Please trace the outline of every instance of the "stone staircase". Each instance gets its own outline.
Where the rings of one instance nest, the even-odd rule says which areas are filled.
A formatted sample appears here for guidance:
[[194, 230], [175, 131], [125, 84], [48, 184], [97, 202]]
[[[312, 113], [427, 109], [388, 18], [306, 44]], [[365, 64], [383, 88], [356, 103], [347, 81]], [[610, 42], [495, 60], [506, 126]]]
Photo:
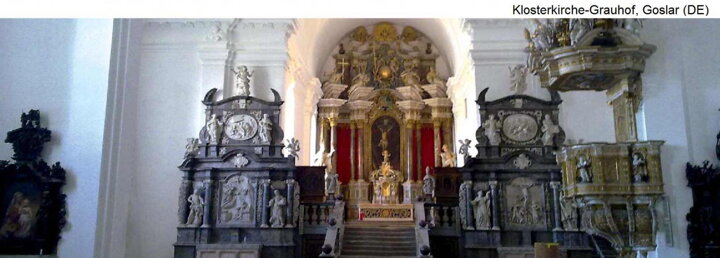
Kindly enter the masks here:
[[416, 248], [415, 229], [413, 224], [409, 222], [346, 222], [342, 242], [342, 247], [340, 257], [416, 257]]

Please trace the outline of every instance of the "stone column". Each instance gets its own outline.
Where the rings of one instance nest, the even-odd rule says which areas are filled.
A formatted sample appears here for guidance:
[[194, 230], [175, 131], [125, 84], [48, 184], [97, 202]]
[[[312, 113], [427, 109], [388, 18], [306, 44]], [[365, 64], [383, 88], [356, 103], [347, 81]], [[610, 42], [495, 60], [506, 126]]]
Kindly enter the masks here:
[[492, 195], [491, 201], [492, 209], [492, 230], [500, 230], [499, 218], [500, 214], [498, 213], [500, 213], [498, 205], [499, 202], [498, 189], [497, 187], [498, 181], [492, 180], [494, 181], [489, 181], [490, 188]]
[[319, 118], [319, 140], [320, 148], [325, 150], [326, 152], [328, 151], [327, 144], [326, 123], [325, 118], [321, 117], [317, 117]]
[[435, 166], [438, 167], [442, 166], [441, 161], [440, 153], [441, 149], [441, 140], [440, 136], [441, 122], [438, 120], [433, 120], [433, 124], [434, 144], [434, 150]]
[[355, 171], [356, 170], [355, 165], [355, 151], [356, 143], [355, 139], [356, 131], [356, 127], [354, 122], [350, 122], [351, 132], [351, 136], [350, 153], [350, 164], [351, 168], [350, 172], [351, 176], [351, 182], [353, 182], [356, 180], [356, 176]]
[[287, 200], [287, 212], [286, 227], [290, 227], [291, 228], [295, 226], [295, 221], [293, 220], [295, 203], [294, 193], [295, 187], [295, 180], [293, 179], [288, 179], [284, 182], [286, 182], [287, 194], [286, 198]]
[[204, 182], [205, 188], [205, 196], [204, 198], [205, 202], [205, 206], [203, 212], [203, 220], [201, 228], [202, 227], [210, 227], [212, 223], [211, 220], [211, 214], [214, 186], [214, 180], [210, 179], [206, 179]]
[[443, 127], [442, 134], [443, 132], [442, 138], [443, 136], [443, 144], [447, 144], [449, 151], [454, 152], [454, 145], [453, 136], [452, 123], [451, 119], [444, 119], [442, 129]]
[[406, 182], [412, 182], [413, 155], [412, 148], [412, 138], [414, 122], [412, 121], [406, 121], [406, 148], [405, 146], [406, 152], [406, 169], [407, 175]]
[[358, 181], [362, 182], [366, 181], [364, 179], [364, 161], [363, 163], [364, 157], [364, 128], [363, 124], [357, 124], [358, 130], [358, 143], [359, 145], [357, 157], [358, 165], [357, 175], [356, 177]]
[[261, 208], [261, 227], [266, 228], [268, 227], [268, 218], [269, 210], [268, 212], [269, 206], [268, 208], [269, 197], [270, 183], [270, 179], [262, 179], [261, 182], [262, 199]]
[[422, 147], [421, 134], [421, 130], [422, 124], [419, 122], [415, 124], [415, 134], [416, 139], [415, 143], [416, 153], [416, 159], [417, 177], [415, 177], [419, 180], [422, 180], [423, 176], [423, 172], [424, 168], [422, 166]]
[[[353, 166], [355, 173], [353, 177], [356, 181], [349, 183], [350, 198], [348, 198], [350, 204], [354, 205], [358, 203], [366, 203], [369, 201], [368, 196], [368, 191], [369, 183], [365, 181], [365, 147], [365, 135], [367, 132], [365, 131], [367, 120], [367, 112], [373, 104], [373, 102], [361, 100], [354, 100], [347, 103], [347, 107], [350, 109], [351, 131], [351, 135], [358, 137], [353, 146], [357, 148], [357, 152], [350, 161], [358, 166]], [[356, 151], [353, 147], [351, 152]]]
[[555, 220], [554, 219], [555, 226], [553, 230], [554, 231], [560, 231], [563, 229], [562, 226], [562, 219], [560, 203], [564, 200], [560, 200], [560, 193], [559, 195], [560, 187], [560, 182], [556, 181], [551, 181], [550, 183], [551, 189], [552, 187], [554, 201], [553, 204], [553, 213]]
[[187, 200], [190, 194], [194, 194], [194, 190], [193, 188], [192, 181], [186, 178], [185, 177], [181, 183], [180, 189], [179, 204], [178, 214], [179, 224], [186, 224], [187, 220], [187, 217], [189, 213], [189, 205]]
[[[337, 117], [330, 117], [328, 119], [330, 127], [330, 151], [334, 151], [333, 152], [337, 150], [337, 134], [336, 130], [337, 122]], [[332, 157], [333, 170], [327, 172], [336, 173], [337, 173], [337, 161], [336, 163], [337, 157], [336, 159], [337, 155], [336, 152]]]

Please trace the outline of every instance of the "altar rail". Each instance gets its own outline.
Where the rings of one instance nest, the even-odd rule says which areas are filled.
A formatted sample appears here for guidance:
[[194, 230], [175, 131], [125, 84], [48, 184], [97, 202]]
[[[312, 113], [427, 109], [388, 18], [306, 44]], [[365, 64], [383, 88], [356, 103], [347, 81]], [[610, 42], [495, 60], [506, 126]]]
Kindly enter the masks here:
[[327, 224], [327, 220], [331, 215], [337, 203], [305, 203], [300, 206], [300, 218], [301, 222], [300, 234], [324, 234]]
[[461, 232], [461, 228], [459, 207], [452, 205], [433, 203], [425, 203], [425, 215], [430, 226], [430, 235], [451, 236], [459, 236]]

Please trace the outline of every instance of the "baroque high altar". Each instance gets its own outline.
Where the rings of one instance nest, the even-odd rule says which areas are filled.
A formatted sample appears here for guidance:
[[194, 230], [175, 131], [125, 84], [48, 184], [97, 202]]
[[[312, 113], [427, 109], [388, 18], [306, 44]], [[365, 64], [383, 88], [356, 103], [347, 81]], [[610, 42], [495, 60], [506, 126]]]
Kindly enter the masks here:
[[[422, 177], [426, 167], [433, 168], [442, 164], [442, 146], [447, 145], [446, 149], [452, 149], [453, 137], [452, 103], [446, 94], [446, 82], [439, 74], [445, 64], [433, 43], [420, 32], [409, 26], [402, 27], [389, 23], [379, 23], [372, 26], [359, 26], [341, 40], [328, 63], [327, 77], [322, 87], [323, 95], [318, 104], [318, 141], [317, 165], [326, 165], [327, 177], [339, 179], [341, 188], [351, 205], [362, 203], [384, 204], [411, 203], [419, 194]], [[351, 212], [350, 217], [358, 215]]]

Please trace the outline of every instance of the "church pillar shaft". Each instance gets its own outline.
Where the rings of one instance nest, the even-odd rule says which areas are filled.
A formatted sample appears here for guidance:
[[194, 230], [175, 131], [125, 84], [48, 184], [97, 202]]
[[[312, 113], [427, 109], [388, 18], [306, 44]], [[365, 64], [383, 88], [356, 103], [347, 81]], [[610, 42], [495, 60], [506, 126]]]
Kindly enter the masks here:
[[204, 181], [205, 187], [205, 206], [203, 212], [203, 218], [202, 227], [207, 227], [211, 226], [211, 220], [210, 215], [211, 217], [212, 201], [214, 185], [214, 180], [210, 179]]
[[[327, 120], [329, 120], [330, 128], [330, 151], [335, 151], [337, 146], [337, 131], [336, 133], [337, 118], [333, 117], [332, 117]], [[333, 170], [336, 170], [337, 164], [336, 159], [337, 154], [333, 155], [332, 154], [332, 158]], [[329, 171], [332, 172], [337, 172], [335, 171]]]
[[364, 161], [363, 163], [364, 157], [364, 130], [362, 124], [359, 124], [358, 131], [358, 141], [360, 145], [359, 144], [357, 159], [358, 163], [357, 178], [358, 181], [364, 181]]
[[561, 217], [560, 202], [564, 201], [560, 199], [560, 193], [559, 195], [560, 187], [560, 182], [554, 181], [550, 183], [553, 193], [553, 197], [555, 201], [553, 203], [553, 213], [555, 220], [554, 219], [555, 226], [554, 230], [558, 231], [562, 230]]
[[406, 153], [406, 160], [407, 182], [411, 182], [412, 180], [413, 157], [412, 146], [413, 125], [413, 121], [406, 121], [406, 149], [405, 147]]
[[180, 224], [185, 224], [186, 222], [189, 211], [188, 203], [187, 199], [189, 194], [193, 194], [193, 190], [192, 181], [186, 178], [181, 183], [180, 191], [182, 194], [179, 199], [179, 209], [178, 216]]
[[497, 186], [498, 182], [496, 181], [490, 181], [489, 183], [491, 191], [492, 197], [491, 195], [492, 216], [492, 229], [494, 230], [498, 230], [500, 229], [499, 224], [499, 218], [498, 197], [498, 191]]
[[295, 181], [294, 179], [287, 179], [286, 181], [287, 193], [287, 216], [286, 223], [287, 221], [287, 226], [292, 227], [294, 226], [293, 214], [294, 210], [294, 205], [293, 205], [295, 201], [294, 195]]
[[356, 176], [355, 172], [356, 168], [355, 163], [355, 153], [356, 143], [355, 139], [356, 133], [356, 128], [355, 123], [351, 123], [351, 136], [350, 157], [350, 163], [351, 169], [350, 173], [351, 177], [351, 181], [355, 181], [356, 180]]
[[436, 167], [441, 166], [441, 158], [439, 154], [440, 154], [441, 144], [440, 132], [441, 128], [441, 122], [437, 120], [433, 122], [434, 143], [435, 153], [434, 157], [435, 159], [435, 165]]
[[268, 206], [269, 196], [268, 198], [269, 192], [270, 180], [268, 179], [263, 179], [261, 182], [262, 200], [261, 209], [261, 227], [268, 227]]
[[417, 175], [416, 179], [421, 181], [422, 177], [422, 169], [423, 171], [421, 159], [422, 161], [422, 151], [421, 130], [421, 125], [419, 122], [415, 124], [415, 140], [416, 162], [416, 171]]
[[441, 137], [443, 137], [443, 144], [447, 145], [449, 150], [452, 151], [454, 150], [452, 137], [453, 135], [451, 127], [451, 122], [450, 120], [446, 120], [444, 121], [443, 122], [443, 127], [442, 133], [443, 133]]

